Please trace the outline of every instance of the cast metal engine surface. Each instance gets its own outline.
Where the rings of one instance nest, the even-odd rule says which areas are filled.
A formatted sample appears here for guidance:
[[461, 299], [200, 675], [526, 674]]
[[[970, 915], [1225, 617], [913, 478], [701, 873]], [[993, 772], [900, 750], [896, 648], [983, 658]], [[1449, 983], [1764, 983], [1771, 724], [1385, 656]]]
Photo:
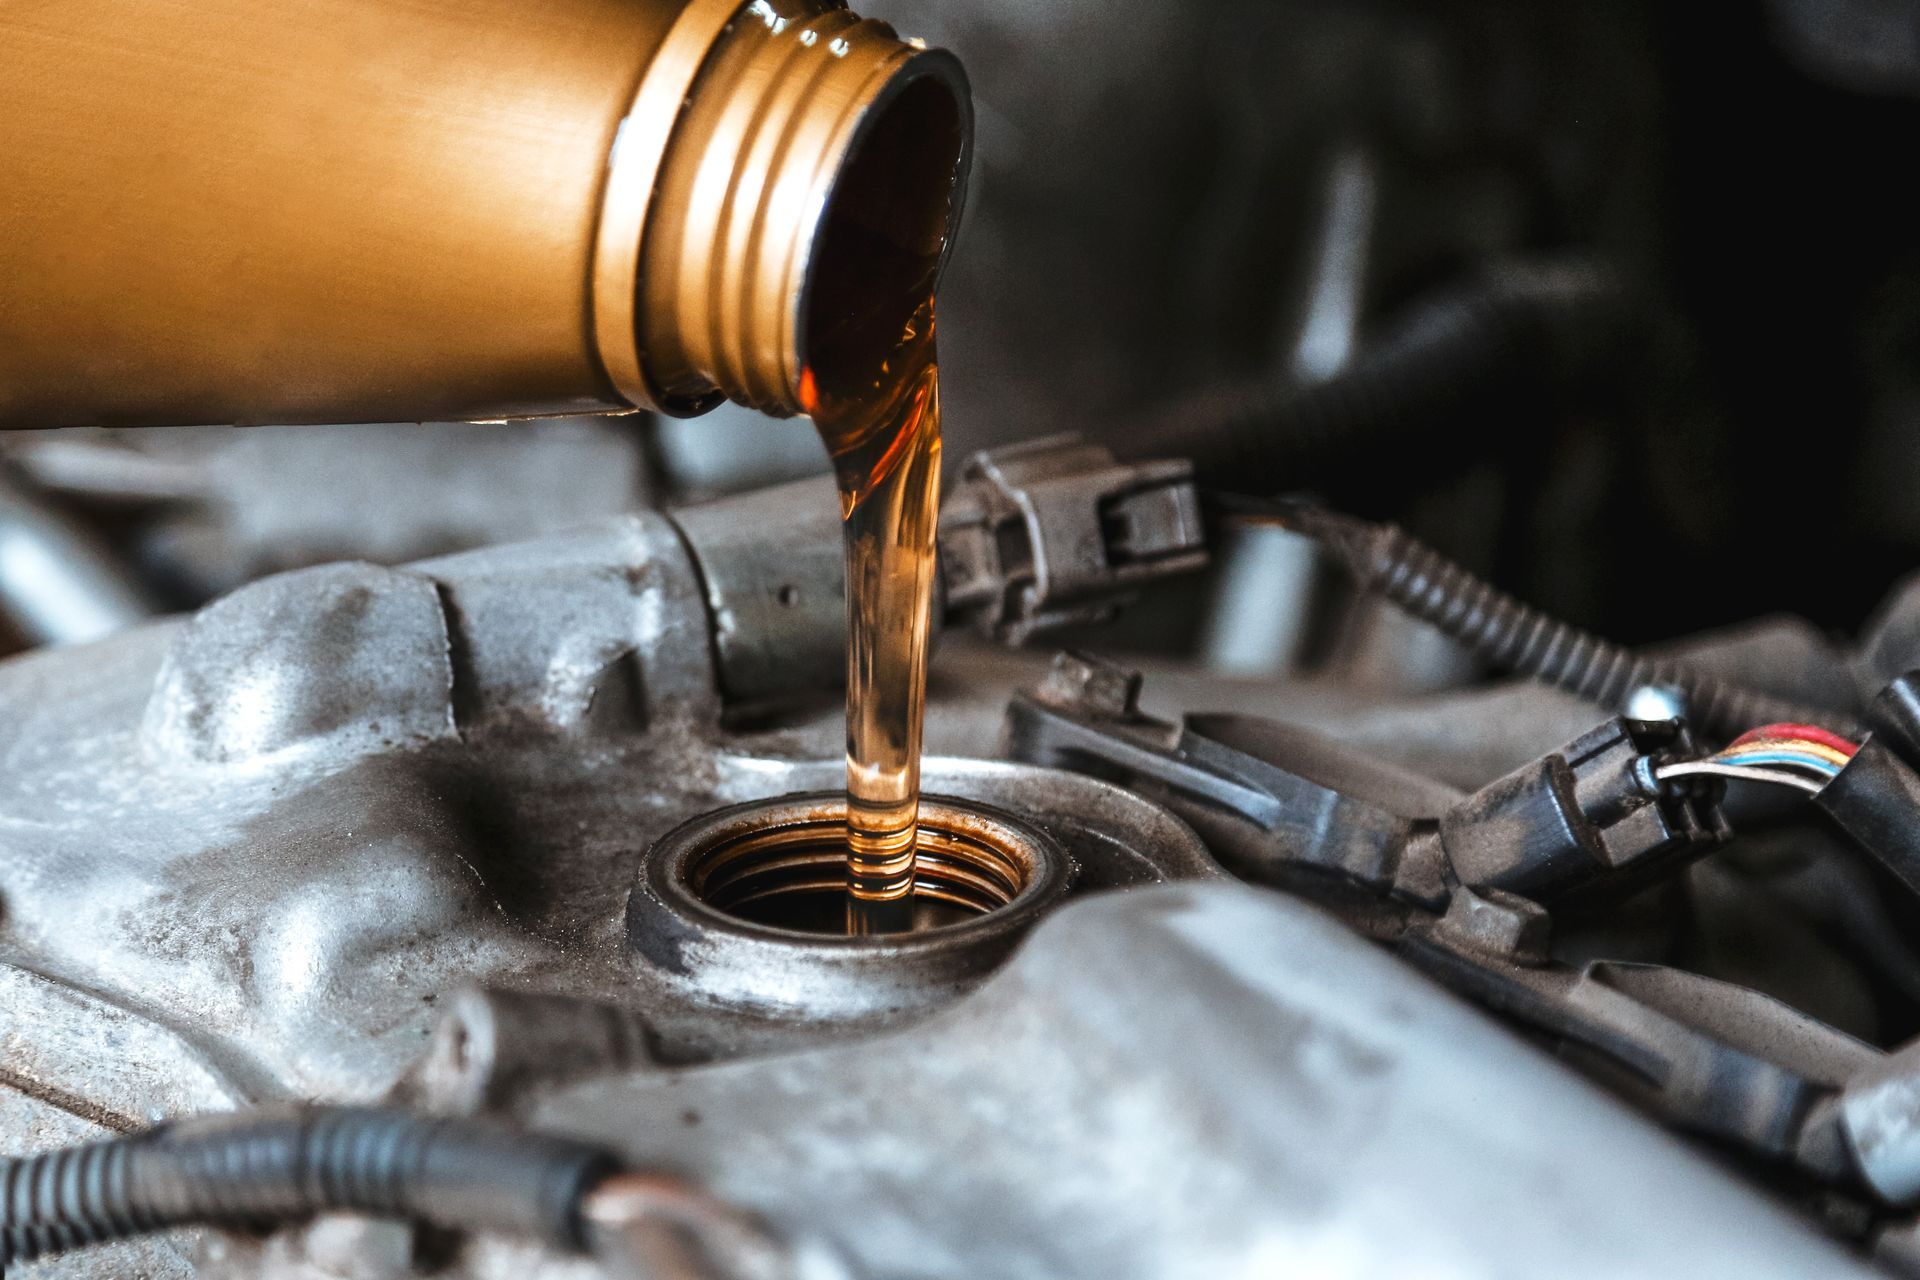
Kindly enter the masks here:
[[[1023, 814], [1066, 854], [1069, 900], [1011, 955], [1012, 936], [936, 930], [873, 949], [675, 915], [647, 897], [642, 857], [670, 827], [724, 805], [834, 785], [836, 718], [805, 715], [783, 730], [724, 729], [707, 602], [684, 541], [667, 519], [644, 515], [569, 535], [389, 569], [346, 563], [265, 579], [182, 619], [90, 646], [17, 658], [0, 673], [6, 883], [0, 1010], [9, 1140], [26, 1149], [175, 1116], [289, 1099], [400, 1100], [449, 1113], [499, 1113], [615, 1144], [636, 1161], [690, 1174], [856, 1275], [1258, 1275], [1282, 1263], [1349, 1275], [1403, 1274], [1402, 1236], [1417, 1232], [1438, 1274], [1662, 1274], [1844, 1274], [1851, 1264], [1792, 1218], [1308, 905], [1228, 882], [1188, 827], [1156, 805], [1094, 778], [1002, 762], [931, 761], [927, 787]], [[51, 1265], [49, 1274], [406, 1275], [407, 1228], [327, 1218], [292, 1236], [127, 1246]], [[963, 700], [935, 710], [940, 748], [991, 757], [998, 725]], [[472, 1274], [534, 1274], [534, 1256], [501, 1244], [462, 1255]]]
[[[724, 948], [743, 941], [673, 909], [629, 912], [643, 850], [675, 824], [727, 804], [836, 785], [835, 725], [755, 736], [723, 732], [706, 602], [682, 537], [661, 517], [632, 517], [586, 533], [392, 569], [346, 563], [263, 580], [183, 621], [162, 623], [95, 647], [23, 657], [6, 672], [5, 1046], [9, 1105], [28, 1131], [71, 1132], [76, 1119], [127, 1131], [159, 1117], [279, 1099], [373, 1100], [388, 1095], [421, 1057], [443, 998], [464, 987], [527, 989], [633, 1008], [646, 1032], [606, 1050], [669, 1063], [729, 1057], [914, 1017], [971, 985], [1011, 946], [1015, 920], [854, 956], [831, 938], [813, 946], [761, 944], [747, 969]], [[929, 762], [927, 788], [1020, 811], [1058, 842], [1060, 892], [1220, 876], [1196, 838], [1156, 807], [1095, 780], [995, 762]]]

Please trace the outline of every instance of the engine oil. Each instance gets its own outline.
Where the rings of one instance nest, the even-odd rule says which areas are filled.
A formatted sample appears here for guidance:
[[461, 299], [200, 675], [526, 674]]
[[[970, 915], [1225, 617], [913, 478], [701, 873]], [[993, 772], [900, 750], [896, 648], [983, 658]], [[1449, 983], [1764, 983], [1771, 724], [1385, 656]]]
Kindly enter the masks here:
[[802, 378], [802, 398], [833, 454], [844, 519], [848, 614], [846, 722], [847, 808], [847, 930], [853, 934], [900, 932], [912, 927], [920, 762], [941, 469], [940, 411], [934, 309], [929, 276], [927, 296], [911, 317], [891, 354], [866, 384], [838, 394], [823, 390], [810, 368]]
[[899, 932], [914, 927], [919, 765], [936, 554], [941, 446], [934, 294], [951, 239], [964, 180], [965, 122], [953, 95], [936, 80], [921, 80], [895, 95], [854, 146], [823, 224], [801, 313], [806, 346], [796, 388], [799, 405], [813, 420], [833, 460], [843, 515], [848, 618], [846, 724], [848, 840], [847, 929], [854, 934]]

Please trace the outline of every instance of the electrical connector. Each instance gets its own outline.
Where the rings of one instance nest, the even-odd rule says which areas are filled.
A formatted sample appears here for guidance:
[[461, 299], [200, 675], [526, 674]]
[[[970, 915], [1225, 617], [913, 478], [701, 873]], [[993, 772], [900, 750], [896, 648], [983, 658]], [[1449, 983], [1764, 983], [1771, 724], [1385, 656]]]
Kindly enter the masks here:
[[941, 569], [949, 622], [962, 621], [1002, 643], [1016, 645], [1042, 630], [1109, 619], [1141, 587], [1164, 577], [1197, 571], [1208, 562], [1191, 465], [1182, 460], [1119, 463], [1106, 447], [1061, 435], [975, 455], [964, 468], [958, 485], [944, 502], [940, 530]]
[[1489, 784], [1440, 817], [1440, 840], [1458, 881], [1475, 890], [1499, 889], [1542, 904], [1602, 892], [1627, 892], [1678, 863], [1702, 854], [1730, 834], [1712, 786], [1662, 784], [1654, 775], [1659, 765], [1694, 755], [1692, 742], [1680, 722], [1649, 722], [1614, 717], [1564, 747]]

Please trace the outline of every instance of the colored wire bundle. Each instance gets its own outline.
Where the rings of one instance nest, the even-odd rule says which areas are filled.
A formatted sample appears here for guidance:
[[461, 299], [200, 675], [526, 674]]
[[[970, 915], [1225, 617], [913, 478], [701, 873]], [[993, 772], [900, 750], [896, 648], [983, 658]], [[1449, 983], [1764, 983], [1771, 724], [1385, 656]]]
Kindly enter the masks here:
[[1810, 794], [1817, 794], [1842, 770], [1858, 749], [1857, 744], [1818, 726], [1792, 723], [1768, 724], [1742, 734], [1723, 750], [1703, 759], [1664, 765], [1655, 774], [1662, 779], [1701, 775], [1726, 777], [1794, 788]]

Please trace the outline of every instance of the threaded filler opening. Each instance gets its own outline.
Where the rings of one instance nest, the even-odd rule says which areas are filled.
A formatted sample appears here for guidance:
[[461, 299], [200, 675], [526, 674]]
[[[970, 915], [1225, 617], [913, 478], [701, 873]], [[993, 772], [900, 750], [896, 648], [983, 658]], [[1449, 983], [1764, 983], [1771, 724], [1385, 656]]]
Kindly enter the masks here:
[[[807, 933], [845, 934], [847, 866], [844, 797], [835, 794], [784, 799], [735, 814], [695, 840], [679, 867], [686, 886], [695, 898], [719, 912], [750, 923]], [[919, 932], [965, 922], [1009, 907], [1034, 884], [1047, 860], [1062, 857], [1042, 836], [1007, 816], [981, 807], [923, 799], [915, 864], [911, 931]]]

